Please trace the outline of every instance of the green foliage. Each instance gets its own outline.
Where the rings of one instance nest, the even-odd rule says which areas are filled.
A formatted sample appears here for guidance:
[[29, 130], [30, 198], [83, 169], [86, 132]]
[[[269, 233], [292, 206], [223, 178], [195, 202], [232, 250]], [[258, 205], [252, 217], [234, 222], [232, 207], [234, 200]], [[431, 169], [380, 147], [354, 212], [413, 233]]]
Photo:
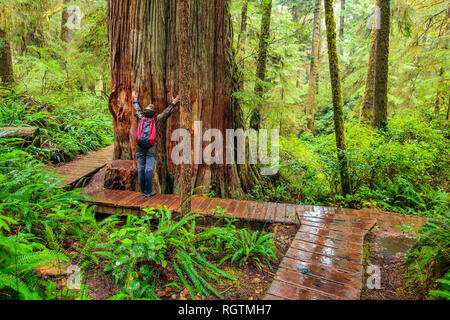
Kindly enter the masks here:
[[335, 156], [334, 135], [330, 135], [311, 139], [308, 135], [299, 139], [293, 136], [282, 139], [282, 160], [280, 172], [282, 181], [287, 181], [290, 187], [289, 193], [297, 196], [289, 200], [309, 204], [337, 205], [355, 207], [380, 207], [385, 210], [407, 214], [428, 215], [442, 215], [449, 210], [448, 193], [440, 185], [448, 185], [449, 170], [449, 155], [450, 145], [446, 137], [448, 125], [435, 121], [430, 123], [414, 121], [410, 118], [392, 120], [387, 132], [376, 132], [369, 128], [361, 126], [353, 126], [348, 129], [348, 147], [347, 154], [350, 166], [353, 194], [345, 199], [339, 196], [339, 164]]
[[38, 282], [35, 272], [35, 268], [41, 266], [46, 262], [63, 260], [70, 262], [70, 260], [62, 254], [58, 252], [49, 250], [44, 246], [36, 241], [36, 236], [29, 234], [19, 234], [15, 236], [11, 236], [7, 237], [2, 234], [0, 236], [0, 292], [8, 298], [13, 299], [40, 300], [42, 296], [38, 287]]
[[[78, 108], [75, 106], [69, 106], [64, 103], [58, 107], [55, 100], [50, 106], [44, 103], [41, 104], [25, 96], [20, 96], [12, 92], [5, 98], [0, 100], [0, 126], [26, 127], [31, 126], [39, 127], [41, 136], [40, 143], [41, 147], [30, 146], [28, 150], [43, 160], [50, 161], [57, 163], [70, 160], [80, 153], [86, 154], [88, 151], [100, 149], [112, 143], [112, 125], [110, 117], [105, 112], [105, 104], [98, 101], [96, 105], [94, 101], [88, 102], [87, 100], [84, 108]], [[80, 92], [79, 96], [80, 98], [84, 95]], [[17, 144], [21, 141], [14, 141]]]
[[[195, 299], [195, 293], [209, 297], [211, 293], [220, 298], [223, 298], [213, 287], [210, 282], [218, 280], [218, 275], [233, 280], [232, 276], [221, 270], [213, 263], [208, 260], [208, 254], [214, 251], [220, 241], [220, 236], [210, 230], [202, 231], [196, 224], [194, 220], [200, 216], [192, 214], [185, 215], [178, 220], [174, 219], [171, 212], [166, 208], [159, 208], [159, 210], [150, 209], [146, 210], [148, 215], [142, 218], [128, 216], [126, 225], [112, 233], [106, 243], [99, 245], [97, 254], [107, 259], [108, 265], [104, 271], [111, 271], [119, 287], [120, 292], [131, 298], [137, 298], [156, 299], [155, 289], [161, 284], [159, 279], [164, 268], [171, 266], [176, 273], [180, 282], [189, 290], [191, 297]], [[221, 230], [223, 234], [228, 230]], [[217, 226], [214, 231], [219, 230]]]
[[66, 191], [60, 187], [60, 180], [54, 174], [42, 169], [42, 165], [30, 155], [23, 151], [0, 145], [0, 180], [2, 187], [0, 190], [0, 211], [11, 216], [25, 224], [26, 230], [31, 231], [32, 226], [41, 225], [44, 220], [40, 219], [40, 213], [45, 212], [59, 211], [65, 214], [76, 211], [73, 207], [75, 205], [80, 205], [80, 201], [87, 198], [79, 194], [78, 190], [70, 191]]
[[440, 284], [442, 288], [441, 290], [431, 290], [430, 292], [430, 296], [433, 297], [440, 298], [448, 300], [450, 300], [450, 272], [447, 272], [442, 279], [439, 279], [435, 281]]
[[441, 287], [439, 290], [430, 290], [430, 296], [448, 299], [450, 295], [449, 278], [449, 265], [448, 265], [450, 250], [450, 217], [447, 215], [444, 216], [428, 221], [420, 231], [420, 238], [417, 244], [412, 248], [408, 254], [406, 261], [409, 267], [411, 277], [410, 281], [415, 285], [421, 287], [426, 293], [430, 289], [435, 279], [442, 277], [444, 275], [442, 279], [437, 280]]
[[225, 252], [230, 253], [221, 260], [221, 264], [229, 259], [231, 264], [236, 263], [241, 267], [246, 261], [253, 261], [262, 270], [261, 263], [268, 265], [271, 270], [273, 270], [270, 262], [277, 259], [275, 245], [273, 241], [274, 234], [265, 234], [260, 231], [254, 231], [252, 232], [247, 229], [240, 229], [242, 230], [237, 230], [235, 236], [225, 245]]

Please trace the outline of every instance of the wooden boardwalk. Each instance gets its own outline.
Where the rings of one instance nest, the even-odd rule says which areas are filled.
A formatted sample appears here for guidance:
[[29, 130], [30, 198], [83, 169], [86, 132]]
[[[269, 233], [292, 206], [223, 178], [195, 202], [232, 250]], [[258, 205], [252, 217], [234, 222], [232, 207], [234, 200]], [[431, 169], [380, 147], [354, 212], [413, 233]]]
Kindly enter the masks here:
[[74, 186], [82, 179], [92, 175], [105, 166], [108, 162], [112, 160], [113, 154], [114, 146], [110, 146], [102, 150], [94, 152], [92, 152], [85, 156], [82, 156], [81, 158], [58, 167], [50, 167], [46, 169], [58, 173], [66, 178], [62, 181], [62, 185], [67, 186]]
[[[359, 299], [362, 287], [363, 253], [364, 237], [375, 224], [377, 220], [359, 215], [357, 211], [333, 208], [309, 207], [275, 203], [217, 199], [194, 197], [192, 203], [192, 210], [206, 216], [214, 217], [216, 213], [210, 212], [219, 206], [228, 212], [225, 214], [247, 221], [257, 221], [269, 223], [294, 224], [301, 225], [296, 237], [281, 264], [265, 299], [289, 299], [293, 300], [308, 299]], [[152, 207], [165, 206], [172, 211], [180, 211], [180, 197], [176, 195], [158, 195], [149, 199], [135, 192], [104, 190], [92, 196], [92, 204], [97, 205], [97, 212], [108, 214], [129, 214], [140, 215], [144, 214], [143, 209]]]
[[[300, 226], [298, 232], [286, 255], [283, 259], [265, 298], [267, 300], [352, 300], [359, 299], [362, 287], [364, 238], [375, 224], [383, 230], [389, 230], [401, 224], [414, 224], [418, 227], [424, 223], [422, 218], [370, 210], [358, 210], [274, 203], [212, 198], [193, 197], [192, 209], [200, 214], [211, 217], [217, 215], [211, 211], [220, 206], [229, 215], [242, 220], [270, 223], [293, 224]], [[89, 195], [92, 199], [89, 203], [96, 204], [98, 213], [144, 215], [143, 209], [152, 207], [165, 206], [173, 211], [180, 211], [180, 197], [176, 195], [157, 195], [151, 198], [145, 198], [139, 192], [104, 190]], [[112, 146], [101, 151], [91, 154], [57, 169], [58, 172], [66, 176], [64, 185], [76, 185], [79, 180], [92, 174], [104, 167], [112, 158]]]

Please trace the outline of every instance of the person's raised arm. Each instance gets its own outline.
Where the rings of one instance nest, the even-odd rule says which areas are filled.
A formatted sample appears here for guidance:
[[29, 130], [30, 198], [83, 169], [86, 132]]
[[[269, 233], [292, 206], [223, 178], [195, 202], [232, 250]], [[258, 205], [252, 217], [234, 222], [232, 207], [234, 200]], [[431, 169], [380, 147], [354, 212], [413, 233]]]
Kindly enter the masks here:
[[180, 101], [180, 97], [179, 95], [175, 98], [173, 98], [173, 100], [171, 104], [157, 117], [157, 121], [163, 123], [167, 121], [167, 120], [172, 114], [173, 113], [176, 106], [179, 102]]
[[138, 99], [138, 93], [135, 91], [133, 91], [132, 94], [133, 103], [135, 114], [135, 116], [138, 122], [144, 117], [143, 113], [140, 107], [140, 105]]

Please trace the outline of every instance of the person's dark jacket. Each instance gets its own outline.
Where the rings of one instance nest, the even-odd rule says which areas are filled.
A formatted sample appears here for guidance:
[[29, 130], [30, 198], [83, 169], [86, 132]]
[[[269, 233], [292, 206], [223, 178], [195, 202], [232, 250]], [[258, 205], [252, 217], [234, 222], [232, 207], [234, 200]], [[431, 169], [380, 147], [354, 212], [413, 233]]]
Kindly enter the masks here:
[[[172, 103], [160, 114], [155, 118], [157, 133], [157, 142], [160, 138], [161, 137], [161, 133], [160, 131], [168, 119], [172, 114], [174, 111], [176, 105]], [[139, 126], [140, 121], [144, 118], [144, 114], [142, 111], [138, 102], [134, 102], [134, 106], [135, 116], [138, 124]], [[141, 149], [137, 144], [136, 146], [136, 152], [145, 154], [148, 153], [157, 153], [157, 143], [156, 144], [154, 146], [147, 150], [145, 150]]]

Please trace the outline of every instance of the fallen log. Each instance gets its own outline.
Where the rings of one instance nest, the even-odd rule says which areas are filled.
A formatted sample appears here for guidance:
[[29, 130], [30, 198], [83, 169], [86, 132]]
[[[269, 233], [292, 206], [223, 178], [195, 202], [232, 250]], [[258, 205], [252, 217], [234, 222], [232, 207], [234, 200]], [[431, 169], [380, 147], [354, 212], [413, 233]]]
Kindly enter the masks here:
[[13, 138], [20, 139], [24, 140], [23, 144], [24, 146], [32, 144], [38, 147], [40, 146], [40, 141], [39, 136], [40, 132], [39, 128], [35, 127], [0, 127], [0, 138]]

